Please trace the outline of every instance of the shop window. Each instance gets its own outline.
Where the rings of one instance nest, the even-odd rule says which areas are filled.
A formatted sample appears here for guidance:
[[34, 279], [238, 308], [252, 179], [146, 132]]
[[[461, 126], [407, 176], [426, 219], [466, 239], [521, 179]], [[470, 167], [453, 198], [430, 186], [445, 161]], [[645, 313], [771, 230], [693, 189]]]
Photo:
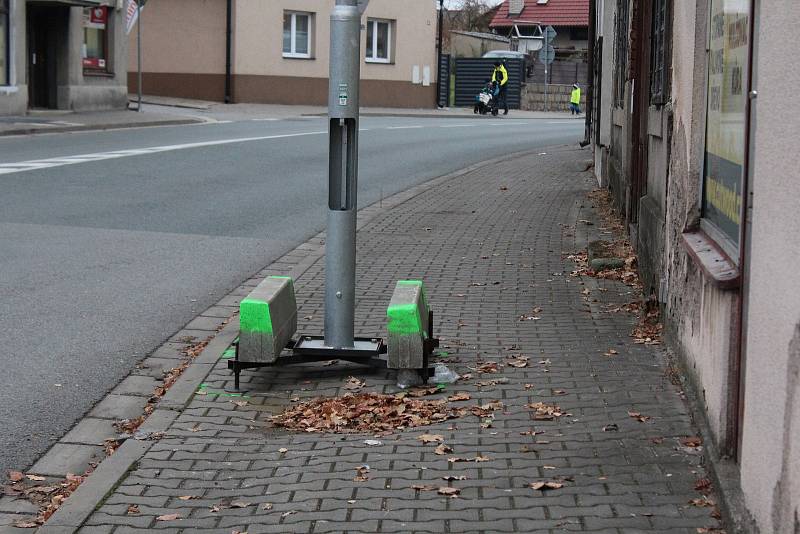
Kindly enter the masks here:
[[393, 21], [373, 19], [368, 19], [367, 26], [366, 59], [367, 62], [383, 63], [388, 63], [392, 62], [392, 47]]
[[291, 58], [312, 58], [312, 41], [313, 13], [292, 12], [284, 11], [283, 30], [283, 56]]
[[9, 28], [10, 24], [9, 9], [9, 0], [0, 0], [0, 86], [9, 85], [10, 81], [10, 45]]
[[711, 8], [707, 87], [706, 130], [704, 161], [701, 228], [725, 251], [734, 262], [738, 260], [741, 224], [743, 216], [744, 180], [748, 106], [747, 97], [750, 45], [750, 3], [737, 0], [711, 0]]
[[670, 52], [668, 44], [670, 39], [671, 30], [669, 25], [670, 9], [670, 0], [653, 0], [653, 6], [651, 36], [651, 46], [650, 101], [651, 105], [663, 105], [668, 101], [670, 80], [669, 71], [669, 56]]
[[104, 72], [108, 71], [108, 8], [104, 6], [88, 8], [84, 9], [84, 20], [83, 67], [85, 71], [100, 71]]
[[628, 52], [629, 28], [629, 0], [617, 0], [617, 5], [615, 17], [614, 56], [614, 100], [615, 106], [620, 108], [624, 107], [625, 89], [627, 78]]

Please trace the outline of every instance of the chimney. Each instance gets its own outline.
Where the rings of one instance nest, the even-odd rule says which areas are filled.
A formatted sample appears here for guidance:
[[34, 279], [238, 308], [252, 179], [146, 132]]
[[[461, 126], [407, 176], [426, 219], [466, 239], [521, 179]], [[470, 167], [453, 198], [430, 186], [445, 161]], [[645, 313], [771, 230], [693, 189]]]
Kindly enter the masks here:
[[525, 6], [525, 0], [508, 0], [509, 6], [509, 16], [519, 16], [522, 12]]

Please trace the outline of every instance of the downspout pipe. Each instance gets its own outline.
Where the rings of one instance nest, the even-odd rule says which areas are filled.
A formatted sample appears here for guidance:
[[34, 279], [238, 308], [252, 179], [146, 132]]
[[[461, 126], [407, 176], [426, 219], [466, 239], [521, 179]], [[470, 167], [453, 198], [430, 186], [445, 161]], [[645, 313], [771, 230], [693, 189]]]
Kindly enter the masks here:
[[233, 0], [227, 0], [226, 13], [226, 68], [225, 77], [224, 100], [225, 104], [230, 104], [232, 101], [232, 50], [232, 20]]
[[592, 119], [594, 111], [593, 98], [593, 92], [594, 86], [597, 81], [595, 79], [594, 64], [596, 31], [596, 0], [590, 0], [589, 23], [588, 48], [588, 57], [587, 90], [585, 126], [585, 137], [580, 143], [581, 148], [589, 145], [591, 141], [592, 123]]
[[439, 0], [438, 25], [437, 61], [437, 86], [436, 95], [437, 107], [444, 108], [446, 103], [441, 101], [441, 90], [442, 82], [441, 78], [442, 72], [441, 68], [443, 52], [443, 15], [444, 11], [443, 0]]

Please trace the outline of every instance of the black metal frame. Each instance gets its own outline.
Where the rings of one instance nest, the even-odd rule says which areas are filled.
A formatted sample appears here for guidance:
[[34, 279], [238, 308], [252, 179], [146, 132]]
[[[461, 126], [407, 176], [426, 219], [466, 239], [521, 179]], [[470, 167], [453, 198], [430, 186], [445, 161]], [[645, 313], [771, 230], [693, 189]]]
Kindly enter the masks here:
[[[365, 342], [375, 345], [375, 350], [324, 348], [320, 347], [308, 348], [302, 348], [302, 341], [323, 340], [324, 336], [301, 335], [297, 341], [291, 340], [287, 343], [286, 350], [291, 351], [291, 355], [279, 357], [275, 362], [268, 363], [262, 362], [239, 362], [239, 345], [238, 340], [234, 342], [235, 352], [235, 357], [227, 362], [228, 368], [234, 372], [234, 386], [236, 391], [240, 391], [240, 376], [242, 370], [266, 367], [279, 367], [314, 362], [337, 360], [342, 360], [384, 370], [389, 367], [386, 355], [389, 349], [382, 338], [355, 338], [355, 342]], [[423, 367], [417, 370], [425, 384], [433, 374], [433, 369], [429, 368], [430, 356], [434, 350], [439, 347], [439, 339], [433, 337], [434, 326], [433, 317], [433, 312], [429, 310], [427, 338], [423, 341]]]

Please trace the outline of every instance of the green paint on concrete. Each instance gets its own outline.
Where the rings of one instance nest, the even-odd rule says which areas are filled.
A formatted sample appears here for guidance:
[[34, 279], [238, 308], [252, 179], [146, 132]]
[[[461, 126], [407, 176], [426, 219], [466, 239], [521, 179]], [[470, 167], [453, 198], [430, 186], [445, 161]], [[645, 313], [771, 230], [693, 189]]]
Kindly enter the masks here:
[[240, 303], [240, 331], [243, 333], [251, 333], [272, 335], [273, 331], [272, 323], [269, 308], [269, 303], [261, 300], [249, 298], [245, 298]]
[[233, 348], [229, 348], [222, 354], [221, 359], [226, 359], [224, 360], [230, 359], [235, 357], [235, 349]]
[[[428, 334], [423, 330], [422, 318], [420, 316], [419, 309], [416, 303], [405, 303], [397, 305], [390, 305], [387, 310], [387, 314], [388, 320], [387, 329], [390, 334], [405, 335], [424, 335]], [[422, 281], [408, 280], [397, 281], [397, 285], [419, 286], [423, 305], [423, 309], [427, 310], [427, 305], [425, 297], [424, 286]]]

